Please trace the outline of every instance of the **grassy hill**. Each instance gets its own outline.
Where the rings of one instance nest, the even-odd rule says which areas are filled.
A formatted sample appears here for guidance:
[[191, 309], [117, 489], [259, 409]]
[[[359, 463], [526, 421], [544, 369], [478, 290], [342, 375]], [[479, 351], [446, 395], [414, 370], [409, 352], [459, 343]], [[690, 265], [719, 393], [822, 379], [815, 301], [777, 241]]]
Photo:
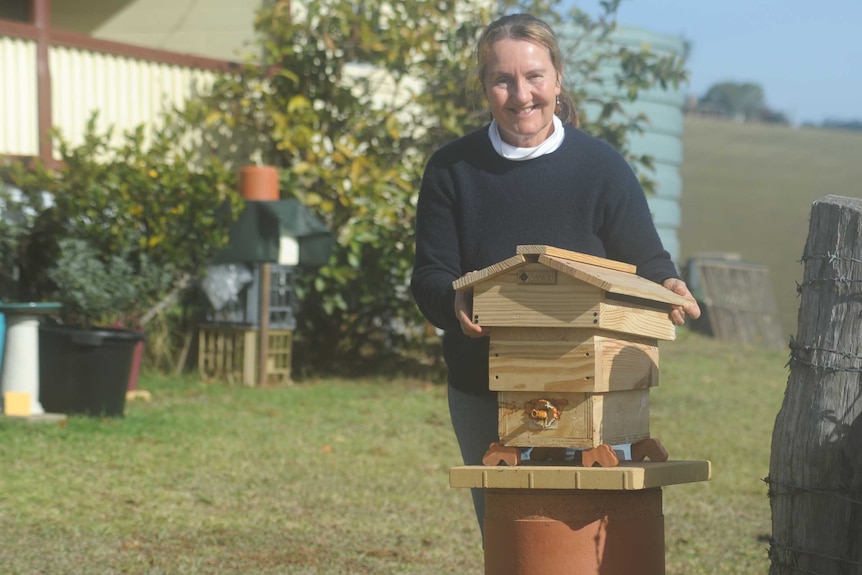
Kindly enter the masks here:
[[796, 292], [796, 282], [801, 279], [803, 268], [800, 262], [808, 232], [811, 203], [829, 194], [862, 198], [862, 133], [753, 124], [744, 124], [701, 118], [687, 118], [684, 131], [683, 194], [681, 199], [682, 223], [680, 231], [681, 263], [701, 252], [731, 252], [739, 254], [744, 260], [763, 264], [769, 269], [783, 328], [788, 336], [796, 333], [799, 301]]

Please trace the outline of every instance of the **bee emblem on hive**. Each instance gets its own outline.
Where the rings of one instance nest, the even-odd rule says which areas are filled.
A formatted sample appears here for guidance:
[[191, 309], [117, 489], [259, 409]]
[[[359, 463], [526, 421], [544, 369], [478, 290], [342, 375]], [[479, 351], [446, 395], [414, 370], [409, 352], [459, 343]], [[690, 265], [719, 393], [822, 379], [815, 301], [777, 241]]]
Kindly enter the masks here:
[[544, 399], [537, 399], [532, 405], [528, 405], [527, 409], [531, 425], [540, 429], [553, 429], [557, 427], [560, 417], [560, 410], [549, 401]]

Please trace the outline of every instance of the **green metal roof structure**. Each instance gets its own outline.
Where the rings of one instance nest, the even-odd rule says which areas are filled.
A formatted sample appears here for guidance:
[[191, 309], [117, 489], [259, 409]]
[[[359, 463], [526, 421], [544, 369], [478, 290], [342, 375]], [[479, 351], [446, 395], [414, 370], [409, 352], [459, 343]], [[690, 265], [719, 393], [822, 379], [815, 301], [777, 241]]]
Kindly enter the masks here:
[[303, 205], [295, 199], [283, 199], [275, 201], [246, 201], [245, 208], [231, 229], [228, 246], [216, 258], [214, 263], [281, 263], [282, 238], [287, 237], [295, 239], [299, 250], [298, 265], [309, 267], [321, 266], [327, 263], [332, 249], [333, 237], [328, 228]]

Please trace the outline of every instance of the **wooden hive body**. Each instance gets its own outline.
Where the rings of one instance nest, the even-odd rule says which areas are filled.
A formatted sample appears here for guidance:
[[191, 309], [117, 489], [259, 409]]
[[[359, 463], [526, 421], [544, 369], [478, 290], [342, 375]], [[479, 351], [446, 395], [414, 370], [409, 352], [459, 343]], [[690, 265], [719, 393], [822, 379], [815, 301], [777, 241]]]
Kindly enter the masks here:
[[[637, 389], [604, 393], [555, 392], [547, 393], [498, 391], [498, 429], [501, 445], [519, 447], [547, 447], [592, 448], [602, 444], [612, 445], [635, 442], [649, 437], [649, 389]], [[543, 428], [529, 413], [535, 411], [538, 403], [547, 401], [560, 411], [554, 427]]]
[[489, 358], [489, 388], [493, 391], [586, 392], [596, 393], [647, 388], [658, 385], [658, 349], [656, 340], [587, 329], [547, 328], [495, 328], [490, 337]]
[[661, 286], [635, 275], [633, 266], [544, 246], [519, 246], [516, 256], [455, 281], [455, 289], [473, 289], [473, 321], [490, 329], [489, 388], [498, 392], [500, 443], [507, 446], [592, 448], [602, 444], [630, 443], [649, 437], [649, 388], [658, 385], [658, 340], [673, 340], [676, 332], [668, 314], [671, 305], [679, 305], [687, 301]]

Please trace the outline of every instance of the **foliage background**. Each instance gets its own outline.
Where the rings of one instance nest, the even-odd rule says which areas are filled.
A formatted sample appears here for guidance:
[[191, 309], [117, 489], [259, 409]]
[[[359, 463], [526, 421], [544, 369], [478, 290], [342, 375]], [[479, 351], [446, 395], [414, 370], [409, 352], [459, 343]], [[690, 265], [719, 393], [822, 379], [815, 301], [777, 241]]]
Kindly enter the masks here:
[[[357, 3], [345, 0], [310, 0], [291, 11], [288, 3], [275, 3], [257, 13], [255, 54], [263, 53], [263, 62], [252, 58], [235, 74], [222, 77], [208, 95], [187, 105], [180, 118], [191, 126], [204, 126], [204, 143], [230, 166], [253, 161], [275, 165], [280, 169], [282, 197], [295, 197], [311, 209], [334, 233], [337, 243], [330, 264], [301, 278], [298, 289], [301, 302], [296, 358], [317, 371], [334, 365], [355, 370], [372, 360], [403, 357], [408, 350], [419, 350], [419, 358], [437, 354], [437, 342], [425, 328], [408, 291], [414, 245], [413, 224], [417, 196], [425, 161], [437, 147], [488, 122], [474, 75], [473, 50], [480, 31], [501, 12], [527, 11], [555, 25], [567, 20], [583, 28], [592, 45], [566, 77], [577, 105], [591, 103], [598, 113], [581, 119], [583, 128], [625, 152], [649, 190], [650, 157], [628, 154], [626, 136], [641, 129], [646, 118], [623, 114], [621, 104], [651, 86], [676, 84], [687, 77], [682, 59], [614, 47], [609, 41], [619, 0], [603, 2], [603, 14], [594, 19], [576, 9], [563, 15], [558, 1], [469, 2], [456, 0]], [[600, 63], [613, 61], [620, 72], [609, 80], [598, 73]], [[619, 95], [599, 96], [589, 88], [611, 82]]]
[[51, 315], [61, 323], [78, 326], [147, 326], [151, 366], [164, 369], [172, 368], [184, 328], [176, 298], [199, 277], [216, 253], [226, 244], [230, 227], [242, 205], [236, 189], [236, 174], [215, 156], [202, 156], [187, 127], [168, 119], [146, 140], [143, 126], [123, 135], [121, 145], [111, 145], [111, 131], [97, 132], [95, 115], [89, 120], [82, 144], [73, 146], [55, 133], [60, 160], [55, 167], [9, 159], [0, 164], [0, 198], [5, 216], [0, 220], [0, 295], [11, 301], [51, 301], [63, 304], [59, 312]]

